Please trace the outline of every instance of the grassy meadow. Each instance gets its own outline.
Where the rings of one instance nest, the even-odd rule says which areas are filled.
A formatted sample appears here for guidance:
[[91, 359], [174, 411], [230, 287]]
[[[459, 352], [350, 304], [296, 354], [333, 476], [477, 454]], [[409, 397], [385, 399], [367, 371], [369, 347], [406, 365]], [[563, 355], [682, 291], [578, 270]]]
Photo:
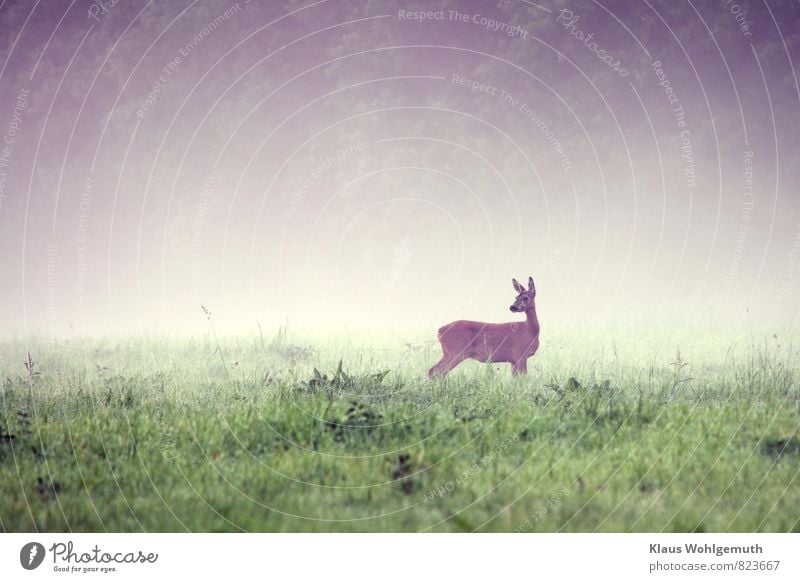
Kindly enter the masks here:
[[402, 337], [363, 341], [346, 338], [310, 341], [281, 330], [275, 337], [197, 338], [131, 337], [15, 340], [0, 344], [0, 530], [7, 532], [118, 531], [462, 531], [547, 532], [640, 531], [701, 532], [800, 531], [800, 383], [797, 342], [792, 337], [755, 332], [694, 330], [602, 333], [576, 329], [558, 334], [543, 332], [541, 350], [529, 362], [529, 375], [514, 379], [508, 366], [464, 362], [444, 380], [428, 381], [425, 372], [440, 357], [434, 331], [413, 341]]

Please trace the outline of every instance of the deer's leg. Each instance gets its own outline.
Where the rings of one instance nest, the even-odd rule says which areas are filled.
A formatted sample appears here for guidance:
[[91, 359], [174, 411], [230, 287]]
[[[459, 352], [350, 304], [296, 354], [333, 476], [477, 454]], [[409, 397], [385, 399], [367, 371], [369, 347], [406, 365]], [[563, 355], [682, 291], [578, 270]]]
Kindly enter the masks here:
[[428, 371], [429, 378], [432, 378], [438, 375], [444, 376], [462, 361], [466, 358], [459, 354], [449, 354], [445, 353], [437, 364], [436, 364]]
[[441, 368], [444, 361], [444, 356], [442, 359], [429, 369], [428, 374], [428, 378], [433, 378], [441, 373]]
[[429, 369], [428, 374], [429, 379], [431, 379], [440, 374], [441, 374], [441, 370], [444, 363], [447, 357], [447, 353], [442, 343], [442, 350], [443, 354], [439, 361], [435, 364]]
[[516, 376], [520, 374], [527, 374], [527, 359], [523, 359], [516, 362], [512, 363], [512, 375]]

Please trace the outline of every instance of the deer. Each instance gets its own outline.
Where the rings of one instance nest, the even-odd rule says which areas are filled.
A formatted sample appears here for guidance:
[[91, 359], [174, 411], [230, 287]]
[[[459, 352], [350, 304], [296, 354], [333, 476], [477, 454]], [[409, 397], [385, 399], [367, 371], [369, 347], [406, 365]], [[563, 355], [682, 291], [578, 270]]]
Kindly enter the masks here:
[[452, 322], [438, 329], [438, 337], [443, 353], [442, 357], [428, 372], [429, 378], [443, 377], [465, 359], [473, 359], [486, 363], [509, 362], [514, 376], [527, 373], [527, 360], [538, 351], [540, 326], [535, 307], [536, 291], [533, 278], [529, 277], [527, 290], [516, 279], [512, 279], [513, 286], [518, 295], [509, 310], [516, 313], [525, 312], [527, 322], [490, 323], [462, 320]]

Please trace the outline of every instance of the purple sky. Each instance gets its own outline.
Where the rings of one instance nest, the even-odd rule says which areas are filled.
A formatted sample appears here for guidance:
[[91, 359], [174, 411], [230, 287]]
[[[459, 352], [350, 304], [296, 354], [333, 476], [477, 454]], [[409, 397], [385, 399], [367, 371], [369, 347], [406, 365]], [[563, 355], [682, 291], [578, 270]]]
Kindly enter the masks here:
[[145, 331], [190, 332], [206, 324], [199, 304], [209, 305], [221, 330], [253, 330], [256, 318], [267, 326], [284, 322], [324, 332], [342, 329], [433, 329], [454, 318], [508, 320], [512, 277], [536, 279], [541, 320], [548, 323], [761, 322], [777, 327], [795, 325], [800, 308], [800, 6], [799, 2], [432, 2], [348, 1], [290, 2], [0, 1], [0, 334]]

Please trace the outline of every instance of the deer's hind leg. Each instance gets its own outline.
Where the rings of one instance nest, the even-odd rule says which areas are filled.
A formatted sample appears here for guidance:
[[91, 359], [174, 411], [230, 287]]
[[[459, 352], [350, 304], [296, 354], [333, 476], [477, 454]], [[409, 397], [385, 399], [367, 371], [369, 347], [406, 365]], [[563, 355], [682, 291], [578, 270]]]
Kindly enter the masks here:
[[445, 352], [440, 360], [432, 367], [430, 369], [428, 373], [429, 379], [439, 375], [444, 376], [466, 358], [462, 353], [464, 352], [455, 354]]

